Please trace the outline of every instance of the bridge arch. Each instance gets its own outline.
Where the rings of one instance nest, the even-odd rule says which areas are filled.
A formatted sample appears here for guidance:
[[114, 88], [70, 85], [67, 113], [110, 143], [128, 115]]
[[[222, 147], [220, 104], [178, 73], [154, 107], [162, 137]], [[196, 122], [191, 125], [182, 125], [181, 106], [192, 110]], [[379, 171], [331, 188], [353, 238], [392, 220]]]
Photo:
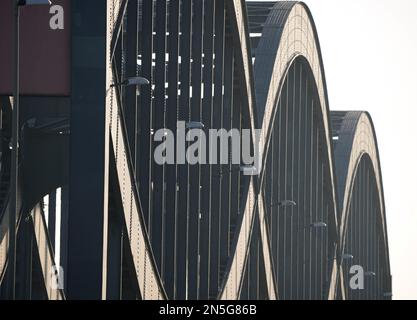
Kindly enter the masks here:
[[[263, 161], [263, 170], [260, 176], [258, 187], [262, 189], [265, 181], [270, 178], [265, 176], [268, 163], [268, 155], [276, 118], [279, 102], [283, 95], [282, 92], [291, 72], [294, 72], [296, 66], [304, 65], [311, 78], [317, 99], [316, 103], [319, 107], [315, 123], [322, 125], [321, 136], [322, 144], [326, 159], [325, 172], [327, 186], [330, 196], [329, 234], [330, 238], [330, 256], [335, 255], [337, 239], [337, 208], [333, 168], [333, 158], [331, 144], [327, 92], [323, 67], [316, 29], [309, 10], [304, 4], [296, 2], [277, 2], [270, 11], [262, 29], [262, 35], [256, 49], [254, 51], [254, 80], [257, 107], [256, 111], [257, 127], [261, 129], [260, 148]], [[268, 225], [267, 220], [271, 220], [272, 214], [267, 212], [265, 205], [264, 192], [258, 191], [257, 204], [262, 252], [265, 269], [273, 270], [279, 259], [272, 250], [271, 236], [279, 230], [274, 230]], [[331, 298], [335, 297], [336, 279], [336, 261], [332, 258], [328, 259], [331, 263], [330, 270], [326, 276], [329, 284], [325, 298]], [[277, 271], [267, 278], [268, 291], [272, 292], [271, 288], [275, 288], [274, 296], [278, 297]], [[238, 268], [235, 272], [233, 268], [229, 276], [236, 281], [242, 281], [243, 275]], [[323, 293], [318, 294], [323, 298]], [[286, 145], [287, 141], [281, 141]], [[290, 294], [294, 297], [298, 296]]]
[[[365, 112], [331, 112], [335, 149], [336, 168], [338, 179], [338, 189], [340, 212], [339, 216], [340, 224], [339, 239], [341, 251], [341, 288], [347, 299], [382, 299], [391, 298], [391, 280], [384, 195], [379, 154], [374, 126], [370, 115]], [[365, 280], [365, 290], [359, 291], [353, 291], [349, 286], [349, 268], [355, 264], [363, 266], [368, 274]]]

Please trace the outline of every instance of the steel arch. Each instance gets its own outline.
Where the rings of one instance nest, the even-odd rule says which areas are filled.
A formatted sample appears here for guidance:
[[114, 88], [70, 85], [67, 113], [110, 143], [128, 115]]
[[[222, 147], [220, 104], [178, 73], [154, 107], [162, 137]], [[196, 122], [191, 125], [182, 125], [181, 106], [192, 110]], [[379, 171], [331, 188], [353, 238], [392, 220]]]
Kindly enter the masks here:
[[[288, 71], [294, 60], [300, 56], [305, 57], [311, 67], [318, 91], [322, 113], [326, 141], [327, 141], [328, 159], [332, 185], [331, 190], [333, 199], [336, 199], [333, 168], [333, 160], [331, 144], [330, 129], [328, 118], [328, 103], [325, 79], [317, 33], [310, 12], [304, 4], [295, 2], [278, 2], [273, 7], [263, 27], [262, 34], [259, 44], [255, 51], [254, 78], [256, 97], [258, 126], [262, 131], [260, 141], [260, 153], [265, 156], [270, 136], [272, 123], [275, 116], [277, 102]], [[228, 280], [223, 291], [222, 298], [236, 299], [239, 295], [240, 285], [243, 277], [242, 268], [231, 266]], [[268, 245], [270, 241], [266, 231], [264, 207], [261, 194], [257, 200], [259, 205], [259, 218], [261, 222], [261, 234], [263, 251], [266, 269], [272, 270], [270, 249]], [[333, 265], [333, 274], [329, 292], [329, 298], [334, 298], [336, 290], [336, 261]], [[268, 290], [272, 298], [278, 294], [271, 289], [276, 290], [276, 284], [273, 284], [273, 275], [271, 274], [267, 277], [268, 285]], [[336, 201], [334, 201], [334, 218], [332, 226], [337, 233], [337, 212]], [[237, 290], [233, 291], [230, 287], [238, 283]], [[249, 227], [243, 224], [245, 230]]]
[[[340, 222], [339, 239], [341, 251], [341, 273], [346, 275], [348, 271], [343, 269], [343, 255], [346, 249], [348, 240], [357, 241], [359, 237], [363, 236], [362, 232], [366, 232], [361, 224], [353, 226], [349, 222], [353, 215], [357, 215], [361, 208], [356, 208], [353, 213], [351, 208], [357, 194], [354, 190], [361, 179], [366, 179], [368, 185], [360, 192], [365, 198], [365, 192], [376, 192], [376, 209], [377, 215], [375, 223], [369, 220], [366, 231], [375, 232], [381, 244], [380, 253], [367, 247], [377, 244], [366, 242], [360, 246], [366, 250], [370, 250], [370, 254], [381, 254], [383, 269], [383, 275], [376, 275], [382, 277], [385, 293], [391, 293], [391, 280], [388, 239], [386, 220], [385, 205], [381, 168], [377, 140], [374, 125], [370, 116], [367, 112], [351, 112], [332, 112], [331, 116], [334, 136], [335, 160], [338, 182], [338, 191], [340, 211], [339, 216]], [[347, 294], [348, 288], [346, 282], [341, 286], [344, 290], [343, 294]], [[369, 205], [363, 214], [368, 215], [370, 211]], [[387, 298], [380, 294], [379, 298]], [[365, 262], [355, 259], [359, 263]], [[368, 203], [374, 203], [371, 199]], [[353, 236], [348, 232], [354, 232]], [[365, 173], [369, 177], [364, 177]]]

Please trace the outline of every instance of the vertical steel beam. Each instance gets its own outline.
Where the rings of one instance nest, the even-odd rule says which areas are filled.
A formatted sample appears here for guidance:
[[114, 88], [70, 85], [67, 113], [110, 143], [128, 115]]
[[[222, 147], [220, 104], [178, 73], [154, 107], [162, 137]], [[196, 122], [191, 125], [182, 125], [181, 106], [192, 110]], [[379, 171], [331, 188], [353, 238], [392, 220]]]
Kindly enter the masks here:
[[[209, 277], [210, 245], [211, 213], [210, 215], [212, 169], [211, 164], [201, 166], [201, 191], [200, 210], [201, 214], [200, 229], [200, 262], [199, 295], [200, 299], [209, 299]], [[214, 22], [214, 16], [215, 0], [206, 0], [204, 3], [204, 34], [203, 47], [204, 57], [203, 78], [204, 94], [202, 104], [202, 122], [207, 126], [211, 126], [213, 102], [213, 70]]]
[[138, 112], [140, 116], [140, 131], [139, 136], [140, 146], [139, 148], [140, 152], [137, 166], [139, 173], [139, 190], [140, 198], [142, 203], [145, 220], [149, 233], [150, 229], [149, 227], [151, 222], [150, 216], [151, 212], [150, 207], [150, 200], [149, 196], [151, 187], [150, 174], [151, 136], [152, 93], [153, 73], [152, 61], [153, 47], [153, 29], [154, 1], [142, 1], [142, 8], [141, 49], [141, 66], [142, 76], [150, 81], [151, 86], [147, 87], [143, 87], [141, 91], [140, 104]]
[[[313, 185], [312, 218], [311, 223], [319, 222], [319, 192], [319, 171], [320, 164], [319, 157], [319, 125], [318, 120], [320, 116], [319, 103], [316, 94], [314, 94], [313, 125], [313, 138], [312, 142], [313, 154]], [[320, 230], [309, 227], [309, 231], [311, 235], [312, 249], [311, 263], [312, 269], [311, 273], [312, 279], [311, 296], [310, 298], [315, 300], [319, 299], [318, 294], [317, 286], [319, 286], [317, 273], [318, 275], [319, 265], [320, 261], [318, 257], [318, 241]]]
[[309, 124], [309, 132], [308, 151], [309, 171], [309, 188], [308, 217], [305, 225], [307, 237], [308, 249], [307, 257], [308, 275], [307, 295], [306, 297], [307, 301], [312, 299], [312, 281], [313, 275], [312, 262], [313, 264], [312, 245], [313, 239], [309, 225], [313, 222], [314, 218], [313, 213], [315, 192], [314, 194], [315, 187], [314, 180], [315, 175], [314, 158], [314, 118], [315, 114], [314, 109], [316, 104], [313, 95], [309, 102], [308, 114]]
[[311, 153], [312, 147], [311, 143], [312, 137], [313, 108], [311, 91], [312, 87], [311, 78], [307, 76], [306, 85], [307, 89], [305, 107], [305, 133], [304, 137], [305, 141], [304, 145], [305, 159], [305, 175], [306, 179], [305, 184], [305, 203], [303, 209], [303, 238], [304, 248], [303, 252], [304, 276], [303, 283], [304, 281], [303, 299], [307, 299], [309, 298], [311, 283], [310, 284], [311, 275], [310, 262], [311, 264], [310, 245], [311, 238], [308, 227], [311, 222], [311, 210], [312, 188], [312, 158]]
[[323, 256], [323, 249], [324, 236], [328, 231], [329, 226], [327, 221], [324, 218], [324, 212], [323, 199], [324, 189], [323, 176], [324, 166], [322, 160], [322, 150], [320, 150], [323, 142], [322, 136], [319, 128], [318, 139], [319, 150], [318, 157], [318, 186], [317, 193], [318, 191], [317, 221], [324, 222], [327, 224], [327, 228], [318, 230], [317, 235], [317, 274], [317, 285], [316, 289], [317, 291], [316, 296], [318, 300], [325, 299], [323, 288], [323, 284], [324, 284], [322, 275], [323, 271], [323, 265], [325, 262]]
[[[198, 299], [199, 255], [199, 238], [201, 214], [200, 207], [200, 173], [200, 164], [195, 165], [189, 165], [188, 172], [189, 177], [188, 192], [189, 196], [188, 221], [188, 255], [187, 259], [188, 261], [188, 299]], [[192, 93], [190, 113], [191, 121], [201, 122], [202, 118], [202, 83], [202, 62], [203, 40], [203, 0], [193, 2], [192, 13], [192, 64], [191, 73]], [[203, 138], [200, 135], [199, 139]]]
[[[287, 186], [288, 190], [286, 199], [294, 200], [295, 180], [295, 160], [294, 156], [295, 146], [295, 120], [297, 99], [296, 101], [297, 83], [296, 70], [297, 64], [294, 64], [290, 70], [288, 79], [290, 87], [288, 98], [289, 107], [287, 117], [288, 115], [288, 138], [287, 142], [288, 146], [287, 153], [288, 158], [287, 167]], [[287, 217], [287, 225], [289, 229], [289, 266], [290, 264], [288, 276], [289, 290], [288, 295], [289, 299], [294, 299], [294, 274], [296, 266], [295, 265], [295, 235], [296, 231], [294, 227], [294, 208], [292, 206], [286, 209]]]
[[[177, 258], [176, 269], [177, 278], [175, 292], [175, 299], [185, 299], [188, 297], [187, 286], [188, 271], [187, 262], [188, 245], [187, 241], [188, 237], [187, 233], [188, 229], [188, 164], [178, 165], [178, 221], [176, 257]], [[187, 1], [185, 0], [181, 2], [181, 21], [180, 54], [181, 58], [180, 79], [180, 84], [179, 111], [178, 115], [179, 121], [190, 122], [190, 93], [191, 49], [192, 45], [191, 40], [191, 25], [192, 5], [193, 1]], [[177, 141], [182, 144], [184, 142]]]
[[292, 200], [296, 202], [298, 205], [292, 208], [293, 224], [293, 233], [294, 249], [293, 256], [294, 270], [292, 278], [293, 294], [293, 299], [299, 299], [300, 295], [300, 280], [299, 278], [301, 274], [300, 261], [300, 253], [301, 249], [300, 238], [301, 233], [300, 222], [300, 213], [299, 209], [300, 201], [300, 175], [301, 165], [300, 148], [301, 144], [300, 139], [301, 139], [300, 134], [301, 127], [300, 122], [300, 114], [302, 110], [301, 94], [302, 90], [302, 63], [296, 63], [294, 73], [294, 84], [295, 88], [294, 93], [294, 110], [293, 119], [294, 127], [293, 132], [294, 136], [293, 159], [294, 166], [293, 179], [293, 191]]
[[[157, 130], [164, 129], [165, 125], [165, 97], [166, 91], [165, 87], [166, 79], [166, 31], [167, 9], [167, 4], [166, 0], [158, 0], [156, 3], [155, 44], [155, 80], [154, 101], [152, 111], [152, 127], [154, 135]], [[150, 234], [155, 260], [157, 266], [159, 271], [163, 273], [163, 234], [165, 215], [164, 209], [165, 207], [164, 200], [165, 202], [164, 190], [165, 186], [164, 173], [164, 166], [157, 164], [154, 160], [154, 152], [158, 142], [151, 142], [151, 148], [152, 152], [150, 156], [152, 177], [151, 181], [151, 195], [150, 197], [152, 205], [150, 207], [152, 219]]]
[[[178, 213], [177, 209], [178, 203], [177, 198], [178, 194], [177, 189], [177, 165], [166, 165], [166, 181], [167, 185], [166, 190], [166, 212], [164, 244], [165, 248], [164, 275], [165, 290], [166, 290], [168, 297], [174, 297], [174, 288], [176, 277], [176, 260], [177, 232], [177, 217]], [[178, 105], [178, 96], [179, 64], [179, 43], [180, 1], [169, 1], [169, 38], [168, 55], [169, 59], [168, 66], [168, 101], [166, 113], [166, 128], [177, 134]]]
[[20, 125], [19, 115], [20, 85], [20, 63], [19, 59], [20, 55], [20, 7], [17, 1], [13, 1], [12, 11], [14, 33], [13, 50], [13, 66], [14, 70], [13, 87], [13, 102], [12, 117], [11, 160], [10, 196], [9, 223], [9, 235], [7, 284], [8, 296], [10, 300], [15, 300], [16, 270], [16, 220], [19, 214], [18, 209], [19, 175], [19, 147]]
[[[231, 169], [231, 173], [230, 184], [231, 188], [230, 195], [230, 236], [229, 247], [232, 247], [235, 236], [238, 234], [237, 227], [241, 212], [240, 202], [241, 200], [241, 192], [240, 188], [241, 184], [241, 174], [239, 170], [239, 164], [232, 164]], [[240, 70], [236, 69], [235, 50], [232, 57], [233, 59], [231, 63], [234, 65], [233, 72], [234, 85], [233, 85], [232, 116], [232, 128], [240, 131], [238, 132], [242, 132], [242, 109], [241, 111], [242, 103], [241, 101], [242, 97], [241, 90], [238, 85], [235, 85], [235, 81], [236, 81], [240, 74]]]
[[[221, 202], [219, 203], [220, 207], [220, 260], [222, 265], [226, 265], [229, 256], [230, 234], [230, 185], [232, 165], [230, 164], [232, 159], [232, 150], [231, 152], [232, 143], [228, 143], [229, 153], [227, 157], [229, 164], [221, 165], [222, 173], [220, 183], [220, 188]], [[228, 26], [225, 39], [224, 64], [224, 95], [223, 97], [221, 127], [229, 132], [232, 128], [232, 122], [231, 124], [233, 106], [234, 80], [233, 38], [230, 34], [230, 27]]]
[[[279, 119], [279, 126], [280, 130], [279, 137], [279, 153], [280, 157], [279, 162], [279, 175], [280, 179], [279, 184], [279, 189], [277, 202], [281, 201], [286, 199], [286, 179], [285, 181], [286, 173], [286, 145], [285, 143], [287, 139], [287, 101], [288, 81], [286, 81], [282, 89], [281, 98], [278, 105]], [[279, 291], [281, 299], [286, 299], [286, 284], [285, 280], [286, 272], [286, 256], [287, 252], [286, 247], [286, 235], [287, 231], [286, 224], [286, 209], [279, 206], [277, 208], [278, 222], [280, 229], [278, 239], [279, 243], [278, 248], [277, 260], [275, 262], [279, 270], [277, 279], [279, 287]]]
[[[214, 76], [214, 94], [212, 120], [211, 128], [215, 129], [221, 129], [221, 116], [223, 100], [224, 66], [224, 47], [225, 25], [225, 0], [217, 0], [215, 10], [215, 38], [214, 51], [215, 55]], [[220, 200], [221, 200], [219, 187], [220, 183], [221, 174], [219, 165], [213, 165], [212, 189], [211, 192], [212, 197], [211, 215], [211, 232], [210, 239], [211, 244], [210, 253], [210, 297], [217, 297], [220, 282], [220, 244]]]
[[110, 51], [107, 39], [107, 20], [108, 4], [104, 1], [100, 3], [77, 0], [71, 2], [72, 18], [72, 75], [70, 161], [70, 210], [68, 218], [68, 242], [67, 297], [71, 299], [106, 299], [106, 274], [108, 194], [109, 142], [109, 127], [107, 123], [106, 88], [110, 79], [107, 71], [109, 63], [106, 53]]
[[298, 225], [300, 236], [298, 239], [300, 247], [299, 254], [300, 271], [299, 284], [299, 298], [303, 300], [305, 299], [306, 278], [306, 241], [306, 235], [305, 230], [306, 226], [307, 204], [307, 181], [308, 177], [307, 172], [307, 167], [308, 163], [307, 158], [306, 148], [308, 137], [308, 116], [307, 118], [308, 110], [308, 77], [305, 71], [304, 65], [301, 66], [301, 75], [300, 84], [301, 88], [300, 93], [301, 94], [300, 101], [300, 123], [299, 121], [300, 131], [299, 135], [300, 143], [300, 173], [299, 171], [300, 178], [303, 183], [300, 183], [299, 188], [300, 196], [298, 200], [299, 204], [297, 209], [298, 211]]
[[[138, 76], [138, 34], [139, 30], [138, 23], [139, 25], [138, 14], [138, 0], [129, 0], [127, 8], [126, 41], [126, 67], [125, 74], [127, 78]], [[137, 162], [138, 152], [137, 148], [138, 124], [137, 110], [138, 106], [137, 89], [134, 85], [129, 87], [125, 88], [125, 96], [124, 109], [128, 138], [128, 142], [131, 152], [135, 172], [137, 172]]]

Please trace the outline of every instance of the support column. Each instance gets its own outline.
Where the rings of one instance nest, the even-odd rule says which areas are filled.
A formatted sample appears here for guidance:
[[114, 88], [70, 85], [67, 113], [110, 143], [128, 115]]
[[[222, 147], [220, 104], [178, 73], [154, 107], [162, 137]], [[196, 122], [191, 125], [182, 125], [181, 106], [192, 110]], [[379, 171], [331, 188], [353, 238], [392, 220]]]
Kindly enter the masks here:
[[72, 4], [72, 84], [71, 107], [70, 172], [68, 231], [68, 250], [67, 275], [66, 295], [70, 299], [105, 299], [106, 295], [108, 206], [109, 133], [108, 118], [106, 104], [106, 89], [109, 85], [109, 40], [107, 36], [107, 17], [111, 4], [106, 1], [95, 1], [73, 0]]

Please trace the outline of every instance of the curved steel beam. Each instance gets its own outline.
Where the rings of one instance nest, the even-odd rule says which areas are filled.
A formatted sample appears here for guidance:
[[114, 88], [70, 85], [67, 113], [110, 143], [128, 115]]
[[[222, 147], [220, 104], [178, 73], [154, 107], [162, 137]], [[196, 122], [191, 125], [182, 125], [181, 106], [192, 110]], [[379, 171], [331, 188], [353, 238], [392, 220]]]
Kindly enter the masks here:
[[[244, 275], [244, 269], [246, 264], [252, 231], [256, 204], [256, 187], [254, 183], [254, 179], [251, 179], [246, 203], [242, 218], [240, 227], [231, 256], [220, 292], [218, 299], [223, 300], [238, 299]], [[256, 106], [252, 71], [251, 54], [246, 9], [244, 1], [238, 0], [234, 0], [233, 3], [229, 3], [229, 10], [234, 29], [237, 36], [233, 37], [237, 40], [238, 55], [243, 66], [243, 89], [247, 96], [247, 100], [243, 99], [243, 103], [247, 106], [249, 112], [251, 127], [253, 129], [258, 127], [255, 110]], [[265, 266], [266, 270], [272, 270], [270, 255], [267, 247], [268, 241], [262, 241], [265, 260]], [[268, 292], [271, 299], [276, 299], [276, 289], [271, 274], [267, 279]], [[262, 225], [261, 234], [264, 235], [265, 225]], [[253, 141], [256, 141], [256, 136], [252, 134]], [[264, 218], [262, 215], [262, 222]]]
[[[306, 5], [298, 2], [278, 2], [273, 8], [263, 28], [262, 36], [255, 55], [255, 65], [254, 78], [256, 97], [258, 126], [261, 130], [259, 145], [259, 150], [262, 157], [266, 155], [269, 144], [273, 122], [282, 88], [287, 73], [294, 60], [302, 55], [308, 62], [312, 70], [321, 104], [321, 111], [324, 127], [328, 154], [327, 154], [332, 185], [332, 198], [336, 199], [336, 191], [334, 183], [333, 158], [331, 143], [327, 92], [324, 72], [317, 32], [310, 12]], [[260, 192], [255, 201], [250, 197], [254, 196], [250, 193], [240, 235], [237, 244], [237, 249], [232, 259], [227, 279], [220, 298], [231, 299], [238, 299], [243, 276], [243, 271], [246, 263], [244, 258], [248, 255], [250, 237], [252, 225], [247, 227], [246, 223], [252, 222], [253, 208], [251, 203], [263, 203], [262, 196]], [[263, 204], [260, 208], [261, 235], [266, 268], [272, 268], [268, 244], [267, 228], [263, 212]], [[337, 265], [335, 260], [333, 269], [329, 295], [330, 300], [336, 297], [336, 275]], [[337, 235], [337, 203], [334, 199], [334, 221], [333, 227]], [[268, 277], [268, 290], [273, 298], [277, 296], [276, 292], [272, 295], [272, 278]], [[245, 53], [249, 56], [250, 52], [246, 49]], [[246, 253], [238, 252], [243, 249]], [[266, 159], [262, 158], [265, 164]]]
[[[113, 150], [115, 158], [118, 180], [126, 183], [119, 184], [120, 192], [122, 200], [124, 219], [132, 255], [141, 296], [145, 300], [150, 300], [165, 299], [166, 295], [163, 287], [162, 282], [156, 267], [150, 243], [143, 219], [143, 214], [138, 196], [138, 192], [133, 174], [132, 163], [127, 137], [124, 117], [118, 94], [117, 87], [110, 87], [111, 83], [116, 83], [118, 80], [118, 75], [114, 73], [113, 63], [108, 66], [107, 98], [106, 103], [110, 111], [111, 116], [107, 124], [110, 128], [110, 137], [112, 141]], [[108, 43], [115, 45], [117, 41], [112, 40], [119, 35], [119, 25], [114, 21], [121, 21], [120, 15], [124, 15], [125, 11], [120, 8], [126, 5], [126, 1], [118, 1], [114, 5], [111, 11], [112, 17], [108, 19], [108, 30], [113, 30], [108, 35]], [[115, 48], [111, 48], [111, 53]]]
[[55, 280], [53, 276], [56, 270], [54, 268], [56, 265], [52, 246], [50, 242], [48, 228], [45, 221], [42, 205], [38, 204], [30, 213], [30, 220], [23, 221], [20, 223], [27, 223], [31, 222], [33, 227], [33, 231], [36, 241], [36, 250], [38, 253], [41, 266], [41, 270], [46, 292], [47, 294], [48, 300], [61, 300], [65, 299], [63, 291], [55, 286], [57, 285], [51, 282]]
[[340, 243], [343, 244], [346, 231], [347, 212], [348, 206], [351, 196], [351, 189], [356, 173], [357, 167], [362, 157], [366, 154], [370, 157], [373, 165], [379, 193], [379, 202], [381, 209], [381, 220], [383, 224], [383, 235], [386, 242], [386, 248], [388, 248], [384, 197], [379, 154], [374, 126], [370, 115], [366, 112], [334, 112], [332, 115], [334, 121], [342, 122], [334, 129], [333, 135], [337, 137], [335, 151], [336, 168], [338, 179], [338, 184], [337, 189], [339, 198], [339, 205], [341, 209], [340, 220]]
[[346, 245], [350, 207], [353, 197], [353, 190], [356, 179], [358, 175], [358, 169], [361, 162], [366, 156], [370, 160], [376, 183], [378, 205], [380, 209], [380, 213], [379, 220], [381, 227], [383, 247], [382, 249], [386, 260], [386, 269], [390, 276], [389, 250], [386, 219], [384, 193], [377, 140], [374, 126], [370, 115], [366, 112], [332, 112], [332, 118], [335, 149], [336, 170], [338, 178], [338, 190], [340, 213], [339, 222], [340, 220], [339, 240], [342, 253]]
[[[43, 212], [42, 205], [38, 204], [32, 209], [27, 217], [20, 217], [20, 218], [17, 224], [17, 231], [25, 232], [22, 230], [22, 223], [31, 223], [33, 228], [32, 230], [34, 237], [36, 246], [34, 250], [38, 253], [41, 267], [42, 276], [47, 296], [49, 300], [61, 300], [65, 299], [63, 291], [55, 286], [52, 282], [54, 279], [52, 276], [56, 265], [52, 246], [50, 242], [48, 230]], [[8, 225], [9, 217], [8, 213], [9, 207], [7, 206], [6, 212], [0, 224], [0, 284], [7, 270], [8, 242]]]
[[[305, 4], [298, 2], [278, 2], [272, 10], [264, 27], [264, 31], [255, 55], [255, 75], [256, 93], [258, 108], [258, 118], [262, 119], [261, 150], [262, 154], [266, 155], [273, 123], [277, 109], [277, 105], [288, 70], [296, 58], [302, 56], [307, 60], [313, 74], [319, 97], [328, 154], [327, 154], [332, 185], [332, 197], [336, 200], [336, 188], [334, 184], [335, 180], [333, 166], [333, 151], [331, 145], [331, 139], [329, 119], [329, 110], [326, 85], [320, 47], [317, 32], [310, 11]], [[337, 230], [337, 204], [334, 200], [335, 227]]]

